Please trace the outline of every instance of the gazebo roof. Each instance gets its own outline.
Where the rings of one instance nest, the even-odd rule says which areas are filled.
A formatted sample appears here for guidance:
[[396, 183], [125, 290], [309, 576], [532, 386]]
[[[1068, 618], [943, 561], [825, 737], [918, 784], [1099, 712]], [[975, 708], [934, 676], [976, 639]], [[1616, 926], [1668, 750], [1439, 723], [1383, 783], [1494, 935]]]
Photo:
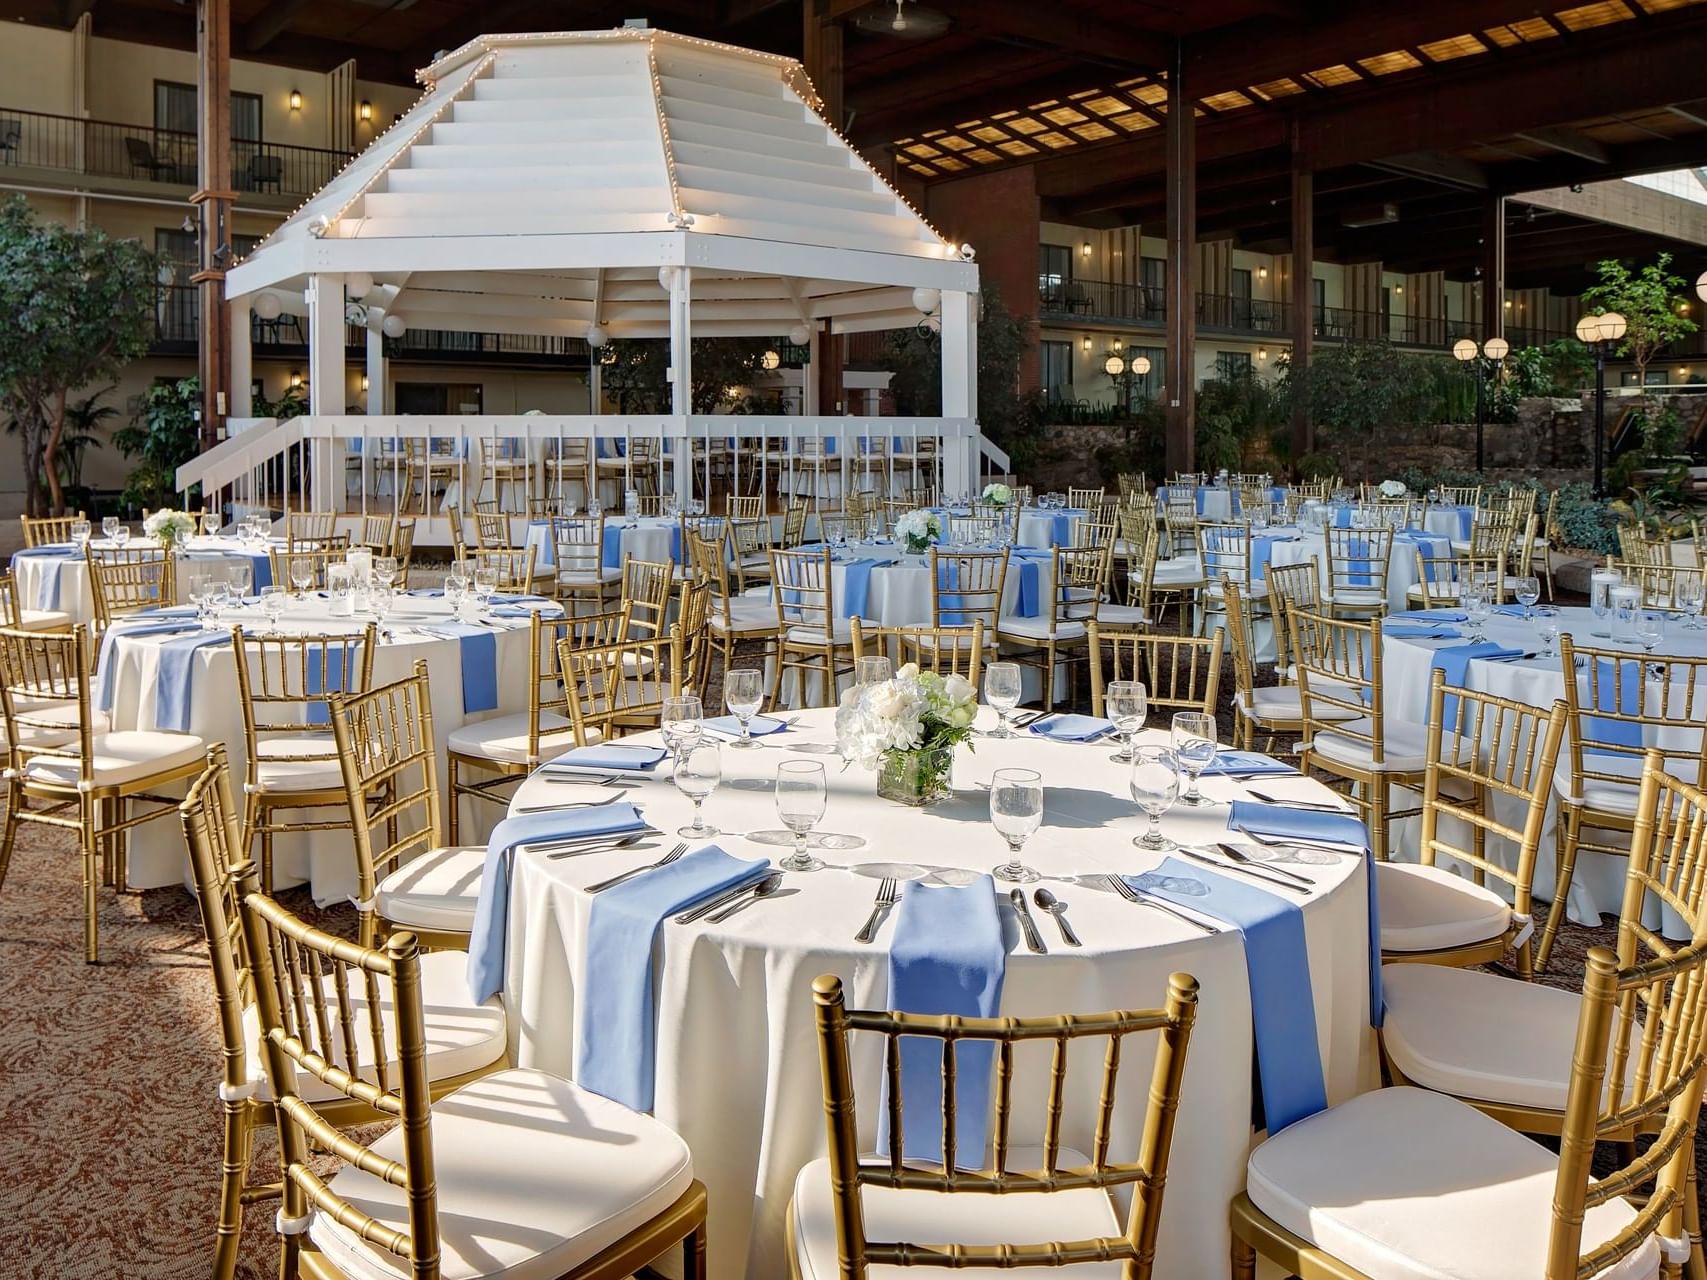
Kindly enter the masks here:
[[880, 329], [916, 322], [912, 288], [977, 289], [977, 271], [824, 121], [808, 81], [797, 61], [650, 29], [481, 36], [420, 73], [428, 89], [415, 106], [228, 274], [233, 298], [271, 287], [293, 311], [312, 272], [366, 273], [376, 280], [365, 300], [416, 327], [582, 335], [595, 321], [615, 337], [668, 333], [668, 297], [659, 268], [691, 266], [694, 333], [765, 334], [829, 317], [838, 329]]

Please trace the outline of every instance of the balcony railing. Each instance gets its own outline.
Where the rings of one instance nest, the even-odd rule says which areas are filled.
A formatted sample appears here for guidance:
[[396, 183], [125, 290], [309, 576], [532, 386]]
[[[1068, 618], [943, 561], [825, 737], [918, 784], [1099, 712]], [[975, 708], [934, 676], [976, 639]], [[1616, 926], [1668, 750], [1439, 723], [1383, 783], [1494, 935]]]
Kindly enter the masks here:
[[[197, 136], [193, 133], [57, 115], [0, 107], [0, 176], [10, 166], [71, 173], [94, 178], [119, 178], [193, 188], [197, 183]], [[232, 141], [232, 180], [236, 191], [306, 196], [320, 189], [350, 160], [344, 152], [258, 141]]]

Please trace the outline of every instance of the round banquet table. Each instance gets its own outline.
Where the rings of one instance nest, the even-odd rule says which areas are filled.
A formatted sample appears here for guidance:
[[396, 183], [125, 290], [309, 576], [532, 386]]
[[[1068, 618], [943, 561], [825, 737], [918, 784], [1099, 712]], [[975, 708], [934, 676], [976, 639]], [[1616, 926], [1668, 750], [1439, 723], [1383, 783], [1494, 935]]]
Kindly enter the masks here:
[[[1382, 642], [1384, 709], [1388, 719], [1423, 725], [1427, 720], [1434, 651], [1443, 647], [1469, 643], [1468, 635], [1458, 639], [1384, 636]], [[1545, 709], [1564, 695], [1563, 673], [1559, 657], [1469, 662], [1463, 686]], [[1566, 910], [1576, 923], [1599, 924], [1601, 914], [1617, 915], [1621, 907], [1626, 859], [1584, 849], [1579, 855]], [[1487, 641], [1527, 653], [1539, 653], [1543, 647], [1536, 624], [1518, 617], [1495, 614], [1484, 628]], [[1551, 903], [1555, 884], [1554, 836], [1557, 791], [1550, 800], [1536, 865], [1534, 891], [1537, 898]], [[1559, 608], [1560, 629], [1585, 647], [1640, 652], [1636, 646], [1624, 647], [1590, 633], [1593, 615], [1586, 607]], [[1654, 657], [1707, 657], [1707, 630], [1689, 631], [1672, 622], [1655, 650]], [[1418, 840], [1416, 818], [1399, 825], [1392, 856], [1415, 859]], [[1521, 827], [1519, 808], [1507, 797], [1496, 798], [1496, 814]], [[1514, 864], [1516, 851], [1509, 841], [1495, 838], [1490, 847]], [[1562, 777], [1568, 777], [1568, 744], [1561, 752]], [[1678, 743], [1693, 750], [1700, 740], [1697, 734]], [[1654, 727], [1646, 730], [1650, 744], [1658, 741]], [[1589, 696], [1586, 680], [1578, 680], [1583, 697]], [[1707, 716], [1706, 705], [1695, 708], [1698, 715]]]
[[[1062, 900], [1084, 947], [1066, 948], [1052, 920], [1038, 916], [1048, 954], [1027, 952], [1010, 909], [1001, 907], [1008, 952], [1001, 1013], [1034, 1015], [1159, 1006], [1171, 971], [1195, 974], [1202, 993], [1186, 1069], [1162, 1221], [1156, 1276], [1195, 1279], [1228, 1255], [1227, 1204], [1242, 1187], [1251, 1143], [1253, 1033], [1245, 955], [1237, 936], [1210, 936], [1099, 888], [1073, 883], [1075, 873], [1143, 873], [1161, 858], [1130, 843], [1142, 827], [1108, 743], [1067, 744], [1026, 736], [1006, 742], [981, 737], [957, 754], [954, 797], [921, 811], [877, 799], [873, 774], [834, 754], [833, 712], [820, 708], [752, 751], [723, 750], [723, 783], [705, 804], [706, 820], [724, 831], [715, 842], [742, 859], [786, 853], [771, 789], [778, 762], [805, 757], [825, 759], [830, 796], [815, 850], [831, 865], [815, 873], [786, 875], [783, 892], [716, 925], [663, 923], [655, 982], [657, 1042], [654, 1114], [686, 1139], [710, 1196], [710, 1273], [717, 1280], [769, 1280], [789, 1273], [784, 1219], [797, 1172], [826, 1151], [811, 983], [821, 973], [841, 975], [855, 1007], [884, 1007], [893, 911], [870, 946], [853, 942], [883, 875], [918, 876], [935, 871], [989, 871], [1006, 851], [988, 823], [987, 783], [995, 767], [1022, 764], [1042, 770], [1046, 787], [1044, 824], [1023, 852]], [[582, 887], [638, 863], [634, 851], [556, 858], [524, 847], [517, 850], [510, 902], [505, 986], [513, 1053], [518, 1064], [570, 1076], [590, 900]], [[1380, 1083], [1369, 1010], [1366, 859], [1345, 857], [1304, 869], [1319, 885], [1301, 904], [1328, 1101], [1334, 1104]], [[1126, 1045], [1114, 1146], [1134, 1158], [1154, 1040], [1135, 1036]], [[628, 791], [651, 824], [669, 833], [689, 818], [689, 803], [673, 790], [666, 766]], [[1017, 1062], [1014, 1143], [1040, 1143], [1046, 1066]], [[879, 1047], [867, 1036], [854, 1041], [862, 1146], [874, 1149]], [[1070, 1095], [1062, 1141], [1084, 1150], [1095, 1124], [1095, 1065], [1087, 1062]], [[1174, 839], [1224, 838], [1225, 805], [1170, 812], [1163, 825]], [[537, 775], [515, 795], [511, 810], [581, 797]], [[1307, 778], [1269, 777], [1260, 786], [1295, 798], [1328, 801], [1331, 793]], [[1223, 800], [1244, 794], [1239, 782], [1210, 778], [1204, 793]], [[675, 843], [663, 836], [648, 861]]]
[[[627, 558], [656, 562], [682, 563], [679, 521], [673, 518], [657, 517], [631, 517], [614, 515], [606, 518], [601, 561], [604, 568], [619, 569]], [[535, 547], [535, 569], [554, 569], [556, 563], [551, 521], [529, 521], [524, 545]]]
[[[465, 723], [527, 710], [530, 632], [526, 619], [494, 619], [497, 708], [473, 714], [464, 712], [461, 641], [454, 635], [442, 637], [414, 629], [452, 624], [453, 611], [440, 592], [400, 595], [382, 626], [371, 674], [373, 687], [411, 676], [416, 660], [427, 661], [435, 739], [440, 750], [438, 779], [447, 777], [443, 744], [450, 733]], [[191, 655], [188, 732], [226, 746], [234, 778], [241, 782], [247, 765], [242, 710], [238, 696], [233, 647], [228, 643], [199, 647]], [[334, 831], [275, 836], [275, 883], [279, 888], [307, 881], [320, 905], [351, 898], [357, 888], [352, 841], [346, 834]], [[170, 635], [126, 635], [115, 631], [108, 660], [113, 663], [111, 727], [115, 730], [156, 730], [162, 645], [178, 637]], [[176, 820], [161, 819], [133, 830], [128, 859], [128, 884], [139, 889], [189, 883], [184, 840]], [[292, 598], [275, 632], [286, 634], [359, 632], [372, 615], [332, 617], [330, 601], [311, 594], [305, 599]], [[466, 801], [461, 812], [463, 840], [479, 841], [499, 816], [497, 805]], [[216, 625], [227, 632], [238, 623], [250, 632], [273, 629], [258, 607], [246, 606], [223, 612]]]
[[[51, 547], [29, 548], [15, 554], [11, 563], [19, 604], [26, 609], [55, 609], [67, 613], [73, 623], [90, 624], [95, 616], [87, 562], [81, 549], [72, 544], [57, 544]], [[195, 536], [186, 542], [186, 554], [177, 567], [177, 603], [185, 603], [195, 566], [223, 564], [232, 568], [249, 568], [254, 592], [272, 582], [268, 547], [283, 549], [286, 543], [278, 538], [254, 548], [236, 538]], [[128, 547], [159, 547], [152, 538], [131, 537]], [[105, 539], [97, 538], [90, 543], [97, 551], [115, 546]]]
[[[852, 542], [833, 550], [832, 576], [835, 610], [840, 617], [857, 615], [866, 621], [891, 626], [931, 625], [932, 619], [931, 563], [928, 555], [911, 555], [894, 543]], [[1011, 555], [1003, 589], [1001, 615], [1036, 617], [1048, 608], [1053, 588], [1053, 559], [1048, 556]], [[853, 568], [859, 561], [875, 561], [860, 600], [860, 591], [849, 586]], [[1034, 571], [1024, 566], [1035, 566], [1035, 595], [1026, 584]]]

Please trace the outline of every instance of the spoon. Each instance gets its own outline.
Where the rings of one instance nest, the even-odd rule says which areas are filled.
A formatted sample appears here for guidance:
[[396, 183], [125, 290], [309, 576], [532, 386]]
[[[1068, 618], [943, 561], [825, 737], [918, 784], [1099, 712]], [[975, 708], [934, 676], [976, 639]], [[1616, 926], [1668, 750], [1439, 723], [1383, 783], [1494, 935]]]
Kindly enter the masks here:
[[784, 878], [781, 873], [773, 872], [760, 881], [747, 896], [739, 898], [736, 902], [708, 917], [707, 923], [719, 923], [745, 908], [750, 903], [772, 895], [782, 888]]
[[1316, 883], [1313, 879], [1272, 864], [1258, 861], [1233, 845], [1223, 842], [1216, 842], [1215, 847], [1234, 862], [1249, 866], [1261, 866], [1274, 873], [1305, 885], [1312, 885]]
[[1038, 906], [1053, 917], [1066, 944], [1076, 947], [1083, 945], [1064, 915], [1065, 905], [1050, 891], [1045, 888], [1038, 888], [1034, 894], [1034, 900]]

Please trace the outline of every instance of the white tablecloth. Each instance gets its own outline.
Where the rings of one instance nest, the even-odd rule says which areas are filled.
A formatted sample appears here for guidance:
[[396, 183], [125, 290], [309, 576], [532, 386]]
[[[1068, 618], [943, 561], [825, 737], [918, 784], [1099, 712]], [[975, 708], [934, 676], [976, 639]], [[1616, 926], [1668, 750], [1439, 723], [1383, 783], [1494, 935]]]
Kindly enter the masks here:
[[[27, 552], [13, 556], [12, 570], [20, 604], [25, 609], [37, 608], [50, 562], [57, 562], [59, 581], [58, 610], [68, 613], [73, 623], [90, 624], [94, 619], [94, 607], [87, 563], [80, 549], [67, 545], [62, 556], [48, 556]], [[185, 602], [198, 565], [215, 564], [261, 571], [261, 581], [254, 583], [256, 589], [270, 581], [270, 565], [262, 571], [260, 562], [266, 562], [266, 544], [252, 549], [232, 538], [197, 536], [187, 542], [187, 555], [176, 568], [178, 603]], [[151, 539], [132, 538], [130, 546], [157, 546]], [[92, 543], [97, 550], [113, 545], [98, 538]], [[283, 547], [283, 541], [274, 540], [273, 547]]]
[[[601, 559], [606, 568], [620, 568], [626, 558], [657, 562], [681, 562], [679, 521], [673, 518], [655, 517], [634, 518], [612, 515], [606, 521]], [[528, 521], [524, 545], [535, 548], [535, 569], [555, 568], [556, 552], [551, 523], [547, 521]]]
[[[372, 673], [374, 686], [408, 677], [417, 659], [427, 660], [431, 686], [434, 736], [440, 747], [440, 781], [445, 779], [444, 742], [450, 733], [467, 722], [527, 709], [530, 629], [526, 622], [504, 618], [496, 629], [498, 708], [470, 716], [463, 709], [460, 641], [408, 631], [411, 624], [442, 625], [452, 618], [442, 595], [400, 597], [384, 625], [392, 633], [376, 649]], [[193, 656], [189, 731], [210, 744], [225, 743], [235, 779], [242, 781], [246, 764], [242, 709], [238, 698], [232, 646], [228, 644], [200, 647]], [[347, 835], [334, 831], [275, 838], [275, 883], [281, 887], [309, 880], [316, 901], [323, 905], [350, 897], [357, 889], [352, 847]], [[174, 636], [117, 637], [112, 721], [114, 730], [155, 729], [161, 644]], [[187, 882], [188, 865], [182, 832], [174, 818], [140, 826], [132, 835], [128, 867], [130, 887], [142, 889]], [[332, 618], [329, 602], [313, 597], [292, 602], [277, 630], [299, 634], [359, 630], [367, 619]], [[463, 837], [469, 841], [480, 841], [498, 816], [496, 805], [467, 803], [463, 808]], [[226, 629], [239, 620], [247, 628], [265, 629], [267, 622], [257, 609], [248, 607], [229, 612], [219, 620]]]
[[[1245, 957], [1236, 935], [1206, 936], [1161, 914], [1065, 878], [1076, 873], [1140, 873], [1160, 860], [1130, 843], [1142, 828], [1109, 745], [980, 739], [957, 760], [954, 798], [920, 812], [875, 798], [873, 774], [835, 759], [828, 711], [817, 711], [758, 751], [724, 750], [724, 782], [705, 806], [706, 819], [727, 831], [717, 842], [740, 858], [783, 854], [784, 848], [740, 834], [779, 831], [771, 785], [778, 762], [807, 753], [826, 760], [831, 797], [821, 831], [858, 837], [818, 851], [831, 868], [786, 878], [785, 891], [719, 925], [663, 925], [657, 985], [656, 1116], [685, 1136], [710, 1195], [710, 1272], [718, 1280], [770, 1280], [787, 1274], [784, 1216], [798, 1169], [826, 1152], [810, 984], [820, 973], [840, 974], [856, 1007], [883, 1007], [893, 912], [870, 947], [852, 942], [887, 867], [990, 869], [1006, 851], [988, 824], [986, 783], [997, 766], [1023, 764], [1042, 769], [1047, 788], [1045, 824], [1023, 852], [1062, 900], [1084, 946], [1069, 950], [1048, 918], [1038, 919], [1050, 951], [1031, 955], [1004, 907], [1009, 953], [1001, 1012], [1016, 1016], [1158, 1006], [1170, 971], [1192, 972], [1202, 989], [1173, 1147], [1156, 1276], [1189, 1280], [1218, 1272], [1228, 1252], [1227, 1204], [1242, 1187], [1251, 1134], [1252, 1031]], [[517, 1062], [570, 1075], [589, 898], [580, 888], [637, 862], [634, 852], [557, 859], [523, 849], [518, 855], [511, 899], [506, 995]], [[1379, 1083], [1369, 1013], [1365, 862], [1345, 857], [1332, 866], [1299, 868], [1321, 885], [1302, 905], [1328, 1099], [1336, 1103]], [[1136, 1036], [1127, 1042], [1115, 1147], [1135, 1151], [1154, 1039]], [[1013, 1142], [1037, 1143], [1043, 1116], [1041, 1060], [1022, 1061]], [[689, 806], [662, 777], [633, 789], [650, 822], [670, 833], [688, 817]], [[1085, 1150], [1095, 1121], [1094, 1063], [1078, 1062], [1084, 1086], [1070, 1091], [1064, 1141]], [[877, 1046], [855, 1039], [863, 1143], [874, 1143]], [[1213, 839], [1224, 832], [1225, 806], [1170, 814], [1165, 825], [1176, 838]], [[575, 789], [536, 778], [520, 789], [516, 806], [564, 800]], [[1320, 801], [1328, 793], [1312, 781], [1265, 779], [1262, 787]], [[1232, 781], [1209, 779], [1204, 788], [1212, 798], [1243, 794]]]

